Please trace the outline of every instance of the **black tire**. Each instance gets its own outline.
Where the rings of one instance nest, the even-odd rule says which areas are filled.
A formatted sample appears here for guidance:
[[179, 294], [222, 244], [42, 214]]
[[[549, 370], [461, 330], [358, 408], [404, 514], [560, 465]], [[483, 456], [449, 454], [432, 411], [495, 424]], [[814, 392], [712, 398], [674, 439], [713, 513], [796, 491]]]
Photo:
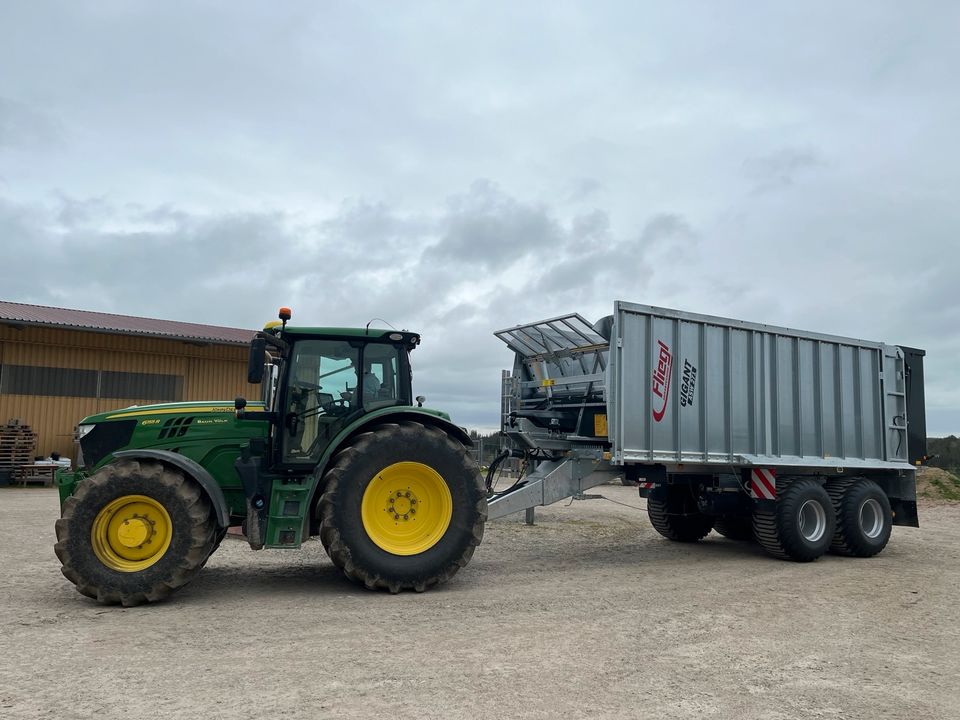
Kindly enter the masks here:
[[825, 553], [833, 539], [835, 527], [835, 515], [832, 502], [826, 490], [815, 480], [806, 478], [793, 481], [780, 490], [778, 485], [778, 498], [772, 510], [763, 505], [758, 507], [753, 514], [753, 525], [755, 538], [768, 553], [776, 557], [801, 562], [813, 561]]
[[207, 557], [202, 562], [201, 567], [205, 566], [210, 557], [214, 554], [221, 544], [227, 533], [228, 528], [226, 526], [215, 531]]
[[830, 551], [837, 554], [852, 557], [871, 557], [882, 551], [888, 542], [892, 531], [892, 511], [889, 500], [884, 492], [876, 482], [866, 479], [853, 479], [829, 483], [826, 488], [832, 500], [837, 520], [836, 527]]
[[[332, 561], [352, 580], [372, 589], [382, 589], [394, 593], [411, 589], [419, 592], [446, 581], [468, 563], [482, 539], [487, 513], [486, 489], [478, 468], [463, 445], [440, 429], [407, 420], [399, 424], [383, 424], [359, 435], [337, 454], [324, 478], [324, 491], [318, 504], [321, 541]], [[380, 472], [398, 462], [415, 462], [428, 466], [440, 476], [449, 490], [452, 501], [452, 516], [445, 532], [431, 547], [417, 554], [401, 555], [381, 549], [369, 536], [362, 520], [361, 505], [368, 486]]]
[[[136, 605], [160, 600], [187, 583], [204, 564], [214, 549], [216, 525], [208, 499], [202, 489], [176, 469], [151, 461], [121, 460], [102, 468], [79, 484], [75, 493], [63, 503], [62, 516], [56, 523], [57, 541], [55, 551], [62, 564], [62, 574], [75, 584], [79, 592], [104, 604]], [[147, 496], [163, 506], [170, 518], [170, 544], [162, 556], [146, 569], [131, 572], [121, 571], [104, 564], [95, 551], [92, 538], [94, 522], [101, 510], [114, 500], [129, 495]]]
[[754, 540], [752, 517], [748, 516], [720, 516], [715, 519], [713, 529], [719, 534], [731, 540], [744, 541]]
[[688, 486], [672, 485], [659, 488], [653, 492], [647, 500], [648, 517], [655, 530], [668, 539], [679, 542], [696, 542], [705, 537], [713, 527], [714, 518], [699, 511], [696, 500]]

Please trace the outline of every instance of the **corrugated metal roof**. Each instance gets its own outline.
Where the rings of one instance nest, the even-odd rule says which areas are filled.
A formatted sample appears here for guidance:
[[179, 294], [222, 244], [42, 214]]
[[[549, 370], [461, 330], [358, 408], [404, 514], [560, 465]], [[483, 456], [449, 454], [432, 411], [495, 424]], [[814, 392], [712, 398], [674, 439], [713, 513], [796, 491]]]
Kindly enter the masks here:
[[139, 317], [0, 301], [0, 322], [81, 330], [220, 344], [239, 345], [248, 344], [256, 331], [242, 329]]

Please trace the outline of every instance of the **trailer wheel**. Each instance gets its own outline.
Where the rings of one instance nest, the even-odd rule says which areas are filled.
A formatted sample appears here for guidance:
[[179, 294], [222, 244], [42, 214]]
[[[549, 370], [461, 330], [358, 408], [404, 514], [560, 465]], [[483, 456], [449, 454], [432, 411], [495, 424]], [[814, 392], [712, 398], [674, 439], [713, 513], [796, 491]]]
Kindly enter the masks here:
[[882, 551], [889, 540], [892, 529], [892, 512], [889, 500], [884, 492], [875, 481], [865, 479], [855, 479], [836, 482], [828, 484], [827, 489], [833, 503], [837, 519], [836, 528], [830, 549], [833, 553], [854, 557], [871, 557]]
[[720, 516], [715, 519], [713, 529], [719, 534], [731, 540], [752, 540], [754, 536], [752, 520], [751, 516]]
[[804, 562], [813, 561], [825, 553], [833, 539], [836, 521], [833, 505], [827, 491], [814, 479], [799, 479], [788, 484], [781, 492], [772, 510], [760, 505], [754, 512], [753, 523], [755, 537], [768, 553], [778, 558]]
[[653, 492], [647, 500], [648, 517], [655, 530], [668, 539], [680, 542], [695, 542], [705, 537], [713, 527], [714, 518], [701, 513], [688, 486], [672, 485], [660, 488]]
[[477, 467], [462, 444], [439, 429], [414, 422], [384, 424], [359, 435], [335, 457], [330, 470], [324, 475], [325, 488], [319, 502], [320, 538], [331, 560], [351, 579], [371, 589], [384, 589], [393, 593], [411, 589], [419, 592], [449, 579], [469, 561], [482, 538], [487, 512], [485, 487]]
[[64, 502], [62, 516], [56, 523], [57, 543], [54, 550], [61, 561], [63, 575], [76, 585], [79, 592], [102, 603], [129, 606], [160, 600], [188, 582], [204, 564], [214, 548], [216, 527], [209, 502], [203, 491], [179, 471], [156, 462], [122, 460], [105, 466], [79, 484], [76, 492]]

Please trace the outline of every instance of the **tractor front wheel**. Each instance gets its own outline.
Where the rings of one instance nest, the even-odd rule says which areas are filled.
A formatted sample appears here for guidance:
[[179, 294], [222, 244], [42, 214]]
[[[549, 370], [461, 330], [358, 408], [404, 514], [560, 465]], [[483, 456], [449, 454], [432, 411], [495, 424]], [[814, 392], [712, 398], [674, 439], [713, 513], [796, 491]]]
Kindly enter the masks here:
[[409, 589], [420, 591], [447, 580], [468, 563], [481, 539], [487, 514], [485, 490], [481, 475], [463, 445], [441, 430], [414, 422], [380, 425], [360, 435], [337, 454], [324, 478], [324, 492], [318, 504], [321, 540], [330, 558], [349, 578], [371, 589], [384, 589], [394, 593]]
[[188, 582], [202, 566], [214, 548], [216, 527], [207, 498], [201, 489], [178, 470], [150, 461], [122, 460], [105, 466], [80, 483], [75, 493], [63, 503], [62, 516], [56, 523], [57, 541], [55, 551], [62, 564], [62, 572], [77, 588], [79, 592], [102, 603], [129, 606], [160, 600]]

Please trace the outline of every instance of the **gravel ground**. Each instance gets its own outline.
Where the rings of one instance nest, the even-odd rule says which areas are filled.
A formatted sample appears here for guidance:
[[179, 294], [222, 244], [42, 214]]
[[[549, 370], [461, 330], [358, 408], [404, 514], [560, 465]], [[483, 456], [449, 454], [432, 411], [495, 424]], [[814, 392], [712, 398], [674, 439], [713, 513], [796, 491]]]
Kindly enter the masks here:
[[197, 579], [162, 605], [129, 609], [103, 607], [79, 595], [61, 575], [53, 551], [57, 496], [51, 489], [0, 489], [0, 559], [7, 570], [0, 588], [0, 718], [140, 717], [233, 718], [245, 717], [362, 718], [374, 717], [473, 718], [895, 718], [952, 719], [960, 717], [960, 505], [922, 507], [922, 529], [897, 528], [885, 553], [869, 561], [826, 557], [806, 566], [769, 559], [755, 546], [713, 536], [694, 546], [667, 542], [651, 529], [634, 490], [606, 485], [594, 491], [633, 508], [598, 499], [538, 510], [536, 527], [524, 527], [521, 515], [491, 523], [473, 562], [446, 586], [424, 594], [387, 595], [362, 591], [340, 577], [316, 541], [299, 551], [250, 551], [243, 541], [228, 538]]

